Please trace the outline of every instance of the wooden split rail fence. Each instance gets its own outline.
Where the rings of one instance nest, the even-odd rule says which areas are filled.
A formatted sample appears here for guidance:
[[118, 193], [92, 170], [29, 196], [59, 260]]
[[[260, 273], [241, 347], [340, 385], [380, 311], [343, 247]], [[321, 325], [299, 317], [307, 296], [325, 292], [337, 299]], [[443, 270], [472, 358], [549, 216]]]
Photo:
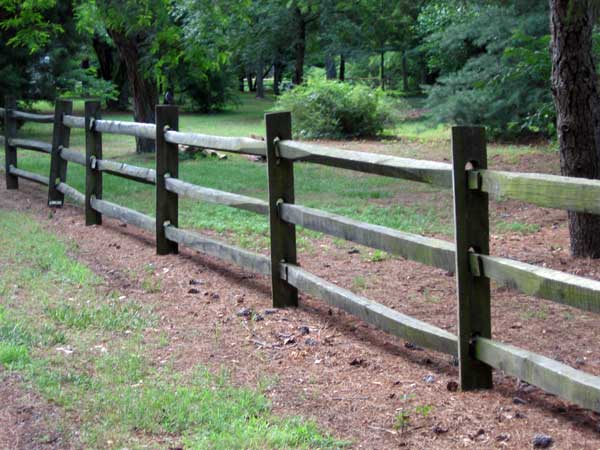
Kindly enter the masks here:
[[[158, 254], [176, 253], [181, 245], [235, 264], [245, 269], [271, 278], [273, 306], [278, 307], [297, 306], [299, 290], [356, 316], [380, 329], [421, 346], [458, 357], [461, 387], [466, 390], [488, 388], [492, 386], [492, 367], [577, 404], [600, 413], [600, 378], [546, 357], [491, 339], [490, 279], [524, 293], [600, 314], [600, 282], [510, 259], [489, 255], [489, 224], [488, 199], [515, 199], [546, 207], [600, 214], [600, 181], [548, 175], [487, 170], [485, 129], [478, 127], [453, 127], [452, 132], [453, 164], [417, 160], [331, 148], [292, 140], [291, 117], [289, 113], [266, 113], [266, 142], [244, 138], [219, 137], [178, 131], [178, 108], [171, 106], [156, 106], [156, 125], [102, 120], [99, 102], [89, 101], [85, 103], [85, 117], [73, 116], [71, 101], [58, 101], [53, 116], [36, 115], [17, 111], [15, 99], [7, 99], [5, 111], [5, 131], [6, 183], [8, 189], [18, 189], [18, 179], [22, 178], [49, 186], [48, 205], [54, 207], [62, 205], [65, 195], [85, 207], [86, 225], [101, 224], [104, 215], [155, 233]], [[457, 282], [458, 336], [343, 289], [297, 266], [295, 226], [324, 233], [455, 273]], [[425, 183], [454, 191], [455, 243], [402, 232], [296, 204], [294, 196], [294, 164], [300, 161]], [[226, 152], [267, 156], [268, 202], [249, 197], [195, 185], [178, 178], [178, 144], [189, 145]], [[178, 227], [178, 197], [220, 204], [268, 216], [270, 223], [270, 257], [262, 256]], [[105, 173], [156, 186], [156, 214], [153, 218], [103, 199], [102, 178]], [[121, 134], [154, 139], [156, 143], [156, 168], [148, 169], [104, 159], [102, 153], [102, 134]], [[48, 153], [52, 159], [48, 178], [17, 168], [17, 148]], [[28, 120], [54, 124], [52, 144], [16, 138], [16, 120]], [[83, 165], [86, 169], [86, 188], [83, 194], [67, 184], [67, 163]], [[70, 129], [84, 129], [86, 136], [85, 155], [69, 148]]]

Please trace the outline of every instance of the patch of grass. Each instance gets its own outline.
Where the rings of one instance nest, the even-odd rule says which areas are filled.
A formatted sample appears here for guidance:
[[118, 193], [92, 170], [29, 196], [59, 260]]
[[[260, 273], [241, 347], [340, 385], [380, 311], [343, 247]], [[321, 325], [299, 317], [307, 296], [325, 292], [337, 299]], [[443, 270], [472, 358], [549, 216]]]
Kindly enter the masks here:
[[[419, 233], [439, 232], [446, 234], [451, 231], [450, 208], [446, 217], [433, 208], [392, 206], [384, 204], [385, 200], [394, 198], [398, 192], [437, 192], [429, 187], [396, 179], [362, 174], [311, 164], [297, 163], [295, 167], [297, 202], [312, 207], [347, 214], [352, 218]], [[248, 162], [243, 156], [231, 155], [224, 161], [207, 158], [181, 161], [179, 177], [194, 184], [251, 196], [267, 200], [266, 164]], [[182, 199], [180, 203], [180, 223], [182, 227], [210, 230], [223, 236], [234, 243], [242, 243], [250, 249], [266, 248], [264, 237], [268, 236], [268, 222], [265, 217], [218, 205]], [[181, 114], [181, 130], [229, 136], [264, 135], [264, 112], [271, 108], [272, 100], [256, 100], [251, 94], [240, 97], [240, 107], [214, 114]], [[154, 187], [105, 174], [103, 180], [105, 199], [154, 216]], [[105, 157], [144, 167], [154, 167], [154, 155], [137, 155], [133, 152], [134, 140], [129, 136], [106, 135], [104, 139]], [[23, 169], [46, 175], [49, 170], [49, 158], [45, 155], [23, 151], [19, 153], [19, 164]], [[51, 125], [27, 123], [20, 132], [22, 136], [49, 142], [51, 138]], [[69, 164], [68, 184], [83, 192], [85, 181], [84, 167]], [[84, 136], [81, 130], [72, 130], [70, 148], [82, 151], [84, 147]], [[131, 120], [130, 114], [106, 114], [107, 119]]]
[[59, 302], [55, 305], [48, 305], [46, 308], [46, 315], [52, 320], [69, 328], [83, 330], [94, 327], [109, 331], [123, 331], [143, 328], [149, 323], [144, 316], [142, 308], [134, 302], [124, 301], [120, 301], [112, 299], [94, 299], [94, 301], [89, 300], [85, 302]]
[[162, 284], [160, 279], [153, 276], [148, 276], [142, 281], [141, 286], [144, 291], [151, 294], [154, 293], [158, 293], [160, 292], [162, 288]]
[[352, 285], [355, 290], [363, 290], [367, 287], [367, 283], [366, 279], [362, 276], [355, 276], [352, 281]]
[[[69, 257], [69, 247], [54, 236], [46, 232], [27, 215], [2, 210], [0, 217], [0, 229], [11, 232], [0, 234], [0, 266], [9, 268], [0, 273], [0, 364], [18, 372], [49, 401], [63, 408], [65, 421], [56, 426], [69, 428], [68, 424], [78, 424], [77, 437], [84, 448], [111, 449], [185, 446], [194, 449], [258, 449], [339, 448], [346, 445], [321, 432], [313, 422], [298, 418], [281, 418], [274, 415], [268, 400], [260, 389], [235, 386], [225, 372], [214, 374], [202, 366], [183, 372], [176, 372], [170, 364], [156, 365], [145, 357], [153, 348], [168, 345], [168, 337], [163, 333], [153, 338], [143, 334], [154, 319], [150, 310], [132, 299], [125, 299], [116, 292], [103, 293], [102, 282], [88, 268]], [[151, 275], [153, 268], [149, 267], [145, 270]]]
[[367, 260], [371, 262], [380, 262], [390, 258], [392, 256], [391, 255], [384, 251], [380, 250], [376, 250], [372, 251], [369, 251], [367, 256], [366, 259]]
[[533, 224], [516, 221], [512, 222], [500, 220], [495, 223], [493, 227], [497, 233], [516, 233], [524, 235], [536, 233], [540, 231], [540, 226], [537, 224]]

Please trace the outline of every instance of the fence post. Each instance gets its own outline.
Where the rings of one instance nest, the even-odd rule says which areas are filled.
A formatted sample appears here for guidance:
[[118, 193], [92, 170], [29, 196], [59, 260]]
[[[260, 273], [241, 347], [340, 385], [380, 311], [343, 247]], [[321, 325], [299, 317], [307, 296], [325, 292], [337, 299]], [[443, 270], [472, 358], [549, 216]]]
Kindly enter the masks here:
[[271, 269], [272, 298], [274, 307], [298, 306], [298, 290], [282, 279], [280, 273], [280, 262], [285, 262], [293, 264], [297, 264], [295, 225], [283, 221], [279, 214], [279, 206], [280, 202], [294, 203], [294, 187], [293, 162], [279, 157], [276, 139], [287, 140], [292, 138], [291, 112], [278, 112], [265, 114], [266, 130], [268, 181], [270, 235]]
[[55, 104], [51, 158], [49, 180], [48, 203], [48, 207], [62, 207], [64, 200], [64, 194], [58, 191], [56, 187], [59, 182], [66, 182], [67, 172], [67, 161], [61, 157], [61, 149], [69, 147], [70, 137], [70, 128], [63, 125], [63, 115], [72, 113], [72, 101], [66, 100], [57, 100]]
[[16, 137], [17, 131], [17, 122], [13, 115], [14, 110], [16, 110], [17, 103], [15, 96], [5, 96], [5, 166], [6, 188], [9, 189], [18, 189], [18, 177], [10, 173], [10, 165], [17, 167], [17, 148], [11, 145], [10, 144], [10, 140]]
[[178, 195], [166, 190], [165, 183], [165, 177], [178, 178], [178, 145], [166, 142], [164, 133], [167, 129], [177, 131], [179, 124], [178, 106], [164, 105], [156, 105], [156, 246], [158, 256], [178, 252], [178, 244], [167, 239], [165, 235], [165, 223], [178, 227]]
[[492, 387], [492, 368], [476, 359], [474, 353], [474, 339], [479, 336], [491, 339], [490, 284], [489, 277], [478, 276], [478, 267], [471, 267], [470, 253], [474, 251], [481, 254], [489, 254], [489, 231], [488, 194], [473, 186], [468, 185], [468, 165], [475, 169], [487, 169], [487, 157], [485, 128], [479, 127], [460, 126], [452, 128], [453, 177], [456, 254], [456, 264], [458, 327], [458, 348], [460, 380], [462, 390], [485, 389]]
[[102, 173], [95, 168], [95, 161], [102, 158], [102, 135], [95, 130], [95, 120], [101, 119], [101, 105], [100, 101], [85, 101], [85, 130], [86, 152], [86, 175], [85, 198], [85, 218], [86, 226], [93, 225], [101, 225], [102, 221], [102, 217], [101, 213], [93, 209], [91, 203], [92, 197], [102, 199]]

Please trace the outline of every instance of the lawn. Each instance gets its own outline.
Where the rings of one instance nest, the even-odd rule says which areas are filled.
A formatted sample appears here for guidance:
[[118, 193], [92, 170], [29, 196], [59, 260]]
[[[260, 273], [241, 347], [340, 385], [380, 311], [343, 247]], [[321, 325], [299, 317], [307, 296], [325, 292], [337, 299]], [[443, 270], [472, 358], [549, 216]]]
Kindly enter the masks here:
[[[310, 164], [295, 164], [297, 202], [354, 218], [408, 232], [452, 238], [452, 202], [450, 193], [412, 182], [357, 173]], [[266, 218], [235, 209], [182, 199], [180, 207], [180, 226], [211, 230], [242, 246], [255, 249], [266, 248], [268, 225]], [[249, 161], [242, 156], [230, 155], [227, 160], [199, 159], [182, 161], [180, 165], [180, 178], [199, 185], [266, 199], [267, 183], [265, 165]], [[344, 143], [358, 149], [374, 150], [399, 156], [428, 159], [449, 160], [449, 128], [442, 126], [433, 126], [425, 117], [401, 120], [386, 130], [382, 141]], [[181, 130], [228, 136], [264, 135], [264, 113], [273, 107], [273, 98], [260, 100], [246, 94], [241, 96], [239, 105], [223, 112], [208, 114], [182, 114], [180, 124]], [[153, 215], [154, 203], [153, 187], [106, 175], [104, 179], [104, 198], [140, 211]], [[104, 156], [144, 167], [154, 167], [153, 155], [135, 155], [133, 138], [124, 136], [103, 135]], [[522, 155], [547, 151], [530, 146], [490, 145], [490, 157], [514, 158], [517, 162]], [[49, 169], [49, 157], [20, 150], [19, 166], [45, 175]], [[20, 132], [24, 136], [49, 142], [51, 130], [50, 125], [26, 124]], [[67, 182], [80, 190], [84, 191], [84, 172], [82, 167], [70, 164]], [[85, 138], [80, 130], [72, 130], [71, 148], [83, 151]], [[300, 231], [300, 242], [307, 245], [315, 233]], [[119, 120], [132, 120], [128, 114], [109, 114], [104, 117]], [[510, 224], [501, 226], [495, 231], [499, 233], [510, 232]], [[408, 104], [410, 108], [419, 106], [418, 100]], [[76, 102], [76, 113], [80, 114], [82, 105]], [[38, 108], [44, 110], [44, 104], [37, 104]]]
[[54, 417], [54, 426], [73, 447], [107, 449], [175, 448], [181, 445], [191, 449], [246, 449], [339, 448], [345, 445], [320, 431], [314, 423], [298, 417], [277, 417], [271, 411], [271, 407], [260, 386], [234, 386], [225, 370], [215, 373], [202, 366], [193, 366], [184, 371], [175, 371], [170, 364], [158, 365], [149, 357], [157, 348], [167, 345], [165, 336], [150, 333], [159, 320], [145, 298], [125, 298], [120, 292], [107, 289], [106, 283], [86, 266], [69, 257], [78, 250], [45, 230], [34, 218], [26, 214], [0, 210], [0, 265], [3, 269], [0, 273], [0, 375], [18, 374], [24, 382], [42, 394], [46, 401], [60, 408], [60, 417]]

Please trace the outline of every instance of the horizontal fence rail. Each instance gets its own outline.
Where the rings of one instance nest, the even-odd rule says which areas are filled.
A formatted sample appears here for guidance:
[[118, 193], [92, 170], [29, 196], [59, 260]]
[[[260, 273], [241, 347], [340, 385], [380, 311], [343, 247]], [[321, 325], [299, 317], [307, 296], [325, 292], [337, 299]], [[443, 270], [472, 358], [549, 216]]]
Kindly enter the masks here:
[[92, 122], [92, 124], [94, 131], [100, 133], [125, 135], [154, 140], [156, 136], [156, 127], [154, 124], [105, 120], [96, 120]]
[[167, 191], [175, 193], [180, 196], [212, 203], [219, 204], [264, 215], [268, 215], [268, 203], [255, 198], [231, 193], [214, 189], [199, 186], [191, 184], [176, 178], [166, 177], [165, 183]]
[[43, 153], [50, 154], [52, 151], [52, 145], [44, 142], [34, 140], [20, 139], [15, 138], [13, 139], [9, 139], [8, 143], [11, 146], [29, 150], [36, 151]]
[[9, 168], [9, 173], [36, 183], [47, 186], [49, 185], [49, 178], [35, 173], [17, 168], [11, 165]]
[[488, 339], [477, 338], [475, 342], [475, 355], [478, 359], [495, 368], [523, 380], [544, 390], [589, 409], [600, 412], [600, 377], [595, 376], [573, 368], [567, 365], [548, 358], [513, 346]]
[[13, 111], [13, 117], [15, 118], [24, 120], [32, 122], [43, 123], [54, 123], [54, 115], [45, 115], [25, 112], [19, 111]]
[[505, 286], [519, 291], [525, 294], [543, 298], [580, 309], [600, 313], [600, 282], [586, 278], [509, 259], [495, 256], [472, 254], [471, 259], [472, 272], [480, 276], [485, 276]]
[[[180, 245], [237, 265], [251, 272], [271, 277], [273, 305], [292, 306], [297, 305], [297, 291], [304, 292], [343, 310], [389, 333], [424, 347], [458, 357], [462, 389], [491, 387], [491, 367], [504, 371], [570, 401], [600, 412], [600, 379], [548, 358], [493, 340], [485, 329], [491, 330], [489, 279], [524, 293], [591, 312], [600, 312], [600, 282], [515, 260], [489, 255], [488, 196], [496, 200], [513, 199], [547, 207], [587, 213], [600, 213], [600, 181], [539, 174], [488, 170], [484, 131], [476, 127], [454, 127], [453, 132], [453, 164], [358, 152], [293, 141], [289, 113], [271, 113], [266, 116], [266, 141], [247, 138], [215, 136], [178, 131], [178, 113], [175, 107], [157, 106], [157, 124], [101, 120], [99, 102], [86, 102], [86, 117], [71, 116], [72, 103], [58, 101], [55, 114], [46, 116], [16, 111], [16, 100], [7, 100], [5, 152], [8, 189], [16, 189], [19, 177], [49, 186], [49, 192], [54, 191], [86, 207], [86, 224], [100, 224], [104, 215], [155, 234], [158, 254], [175, 253]], [[353, 293], [300, 268], [296, 262], [295, 226], [324, 233], [456, 274], [458, 281], [457, 297], [460, 317], [456, 335]], [[434, 238], [412, 234], [295, 204], [294, 197], [293, 164], [300, 161], [429, 184], [436, 187], [453, 189], [457, 244]], [[267, 160], [269, 202], [247, 196], [195, 185], [178, 178], [180, 145], [244, 154], [265, 156]], [[179, 197], [223, 205], [270, 217], [271, 257], [238, 248], [194, 231], [178, 228], [178, 201]], [[156, 186], [156, 218], [102, 199], [102, 173], [109, 174]], [[132, 136], [156, 141], [156, 170], [102, 158], [102, 135], [106, 133]], [[35, 150], [51, 155], [52, 170], [49, 178], [17, 167], [16, 148]], [[16, 138], [16, 119], [54, 123], [53, 144]], [[84, 194], [66, 183], [66, 162], [72, 162], [86, 167], [86, 188]], [[86, 129], [86, 154], [69, 149], [69, 131], [73, 128]], [[476, 171], [465, 168], [464, 161], [476, 161]], [[51, 207], [63, 204], [49, 196]]]
[[[53, 123], [54, 119], [54, 115], [47, 115], [32, 113], [22, 111], [12, 110], [12, 118], [19, 119], [32, 122], [43, 123]], [[0, 108], [0, 116], [6, 117], [6, 108]]]
[[75, 163], [79, 165], [86, 166], [86, 156], [82, 153], [66, 148], [60, 147], [60, 157], [66, 161]]
[[327, 147], [300, 142], [283, 140], [278, 143], [279, 153], [282, 158], [294, 161], [303, 161], [368, 173], [426, 183], [443, 188], [452, 188], [452, 169], [450, 164], [369, 153], [360, 152]]
[[65, 183], [60, 182], [62, 183], [58, 183], [56, 187], [58, 191], [70, 198], [73, 202], [79, 205], [84, 205], [85, 201], [85, 195], [74, 188]]
[[283, 220], [312, 230], [321, 232], [363, 245], [388, 252], [408, 259], [453, 272], [455, 268], [454, 256], [454, 244], [443, 240], [411, 234], [380, 226], [358, 221], [342, 216], [294, 204], [280, 203], [279, 208], [280, 214]]
[[214, 136], [208, 135], [167, 130], [164, 134], [166, 142], [174, 144], [184, 145], [228, 152], [261, 156], [266, 156], [266, 144], [262, 141], [249, 138], [227, 137]]
[[364, 298], [324, 280], [313, 274], [295, 265], [283, 264], [281, 273], [283, 279], [301, 291], [323, 300], [332, 306], [339, 308], [389, 333], [429, 349], [452, 355], [457, 355], [457, 341], [456, 336], [439, 328], [400, 313], [390, 308]]
[[85, 129], [85, 118], [83, 117], [74, 116], [70, 115], [64, 115], [62, 119], [62, 121], [63, 125], [69, 128], [81, 129]]
[[104, 172], [124, 178], [152, 185], [156, 184], [156, 170], [141, 167], [104, 159], [100, 159], [98, 160], [94, 160], [92, 164], [92, 168]]
[[237, 247], [209, 238], [198, 233], [182, 229], [167, 225], [165, 228], [165, 235], [170, 240], [203, 253], [237, 265], [248, 271], [264, 275], [270, 275], [270, 260], [265, 256], [237, 248]]
[[469, 173], [469, 186], [473, 189], [479, 189], [490, 194], [495, 199], [499, 200], [512, 199], [522, 201], [544, 207], [587, 213], [600, 214], [600, 180], [595, 180], [544, 174], [508, 172], [504, 171], [480, 170]]
[[147, 231], [154, 231], [157, 222], [152, 217], [128, 208], [103, 200], [92, 197], [91, 200], [91, 204], [92, 208], [102, 214], [130, 225], [136, 226]]

